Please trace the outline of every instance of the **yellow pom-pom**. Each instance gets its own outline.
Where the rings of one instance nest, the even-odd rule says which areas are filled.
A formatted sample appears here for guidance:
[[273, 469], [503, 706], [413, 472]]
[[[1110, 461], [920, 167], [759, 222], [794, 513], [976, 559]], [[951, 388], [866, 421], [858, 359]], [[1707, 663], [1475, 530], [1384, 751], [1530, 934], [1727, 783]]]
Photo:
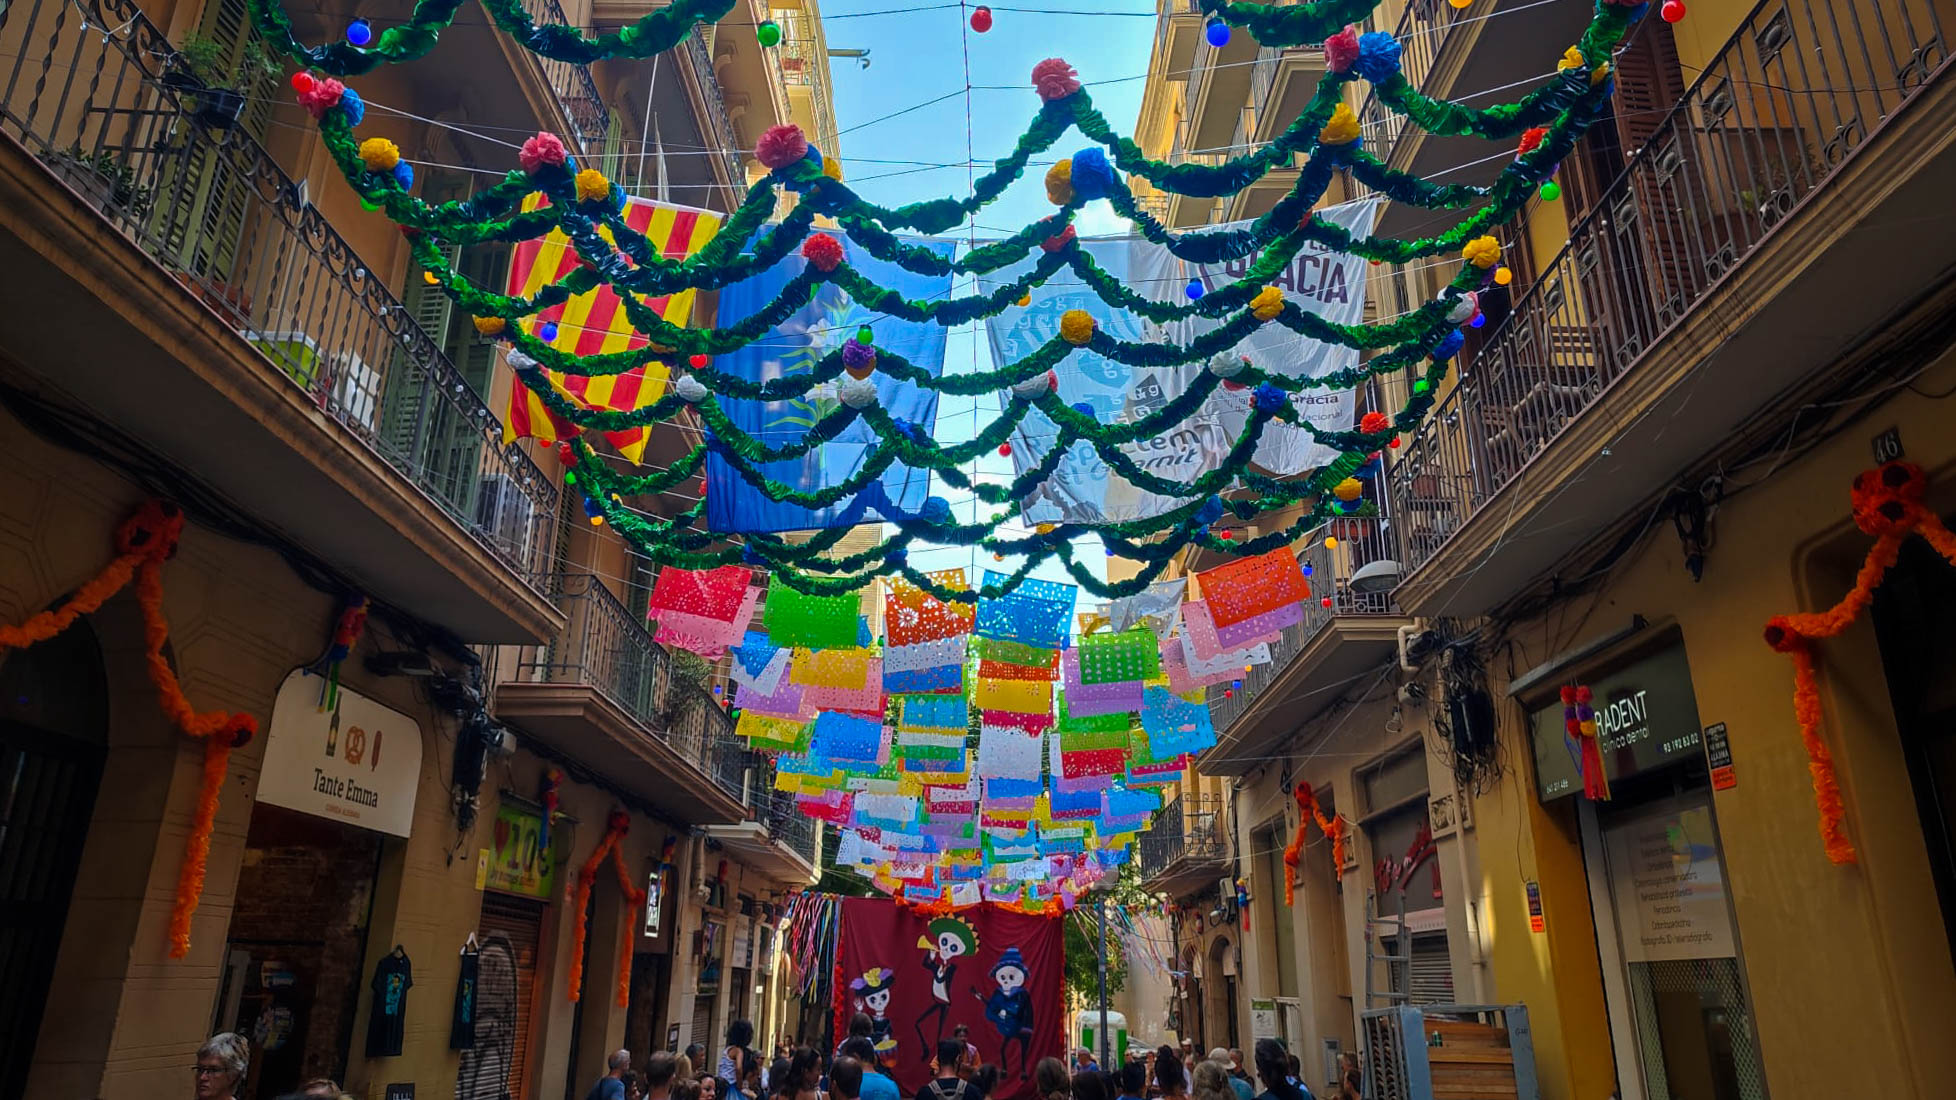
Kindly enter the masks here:
[[843, 172], [838, 157], [829, 157], [824, 159], [822, 167], [822, 172], [824, 176], [838, 183], [843, 182], [844, 178]]
[[475, 316], [472, 320], [475, 328], [480, 335], [493, 337], [502, 334], [507, 326], [504, 318], [492, 316]]
[[609, 197], [611, 184], [601, 171], [593, 168], [588, 168], [578, 172], [575, 178], [576, 192], [579, 201], [598, 201]]
[[391, 171], [400, 161], [400, 151], [392, 141], [383, 137], [373, 137], [363, 140], [358, 148], [359, 157], [370, 171]]
[[1497, 285], [1506, 286], [1512, 282], [1513, 276], [1512, 270], [1505, 266], [1496, 267], [1493, 276], [1494, 281]]
[[1590, 72], [1590, 82], [1593, 87], [1600, 84], [1610, 76], [1612, 69], [1610, 62], [1602, 61]]
[[1333, 489], [1334, 496], [1341, 501], [1350, 502], [1359, 498], [1362, 494], [1362, 483], [1356, 479], [1348, 477], [1339, 482]]
[[1025, 293], [1019, 298], [1016, 303], [1019, 308], [1026, 308], [1030, 306], [1031, 302], [1031, 297], [1029, 293]]
[[1558, 71], [1565, 71], [1584, 67], [1585, 61], [1582, 52], [1578, 47], [1570, 46], [1557, 64]]
[[1361, 134], [1360, 124], [1356, 115], [1349, 105], [1341, 102], [1336, 106], [1333, 114], [1320, 132], [1319, 139], [1322, 144], [1336, 146], [1346, 145], [1358, 140]]
[[1049, 168], [1045, 176], [1045, 187], [1049, 200], [1056, 205], [1063, 205], [1072, 200], [1074, 194], [1071, 182], [1071, 159], [1062, 159]]
[[1491, 268], [1499, 261], [1501, 253], [1500, 243], [1493, 237], [1484, 235], [1470, 240], [1462, 249], [1463, 259], [1474, 266], [1483, 269]]
[[425, 284], [432, 286], [439, 284], [439, 278], [433, 271], [424, 271], [422, 275]]
[[1283, 291], [1274, 286], [1266, 286], [1254, 296], [1250, 303], [1252, 314], [1257, 320], [1266, 322], [1274, 319], [1281, 314], [1284, 303]]
[[1075, 346], [1084, 346], [1092, 340], [1096, 326], [1091, 315], [1083, 310], [1075, 309], [1066, 311], [1061, 318], [1060, 333], [1065, 341]]

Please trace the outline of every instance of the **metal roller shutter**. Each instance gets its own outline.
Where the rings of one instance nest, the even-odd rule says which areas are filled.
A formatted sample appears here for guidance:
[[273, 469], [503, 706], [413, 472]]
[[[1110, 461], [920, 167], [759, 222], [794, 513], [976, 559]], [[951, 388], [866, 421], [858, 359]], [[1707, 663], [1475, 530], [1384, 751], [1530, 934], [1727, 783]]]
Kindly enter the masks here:
[[515, 896], [484, 892], [479, 936], [485, 952], [482, 988], [484, 1010], [490, 1007], [487, 998], [493, 995], [486, 971], [489, 955], [499, 940], [507, 944], [514, 971], [513, 996], [509, 1008], [513, 1026], [508, 1058], [508, 1071], [502, 1080], [503, 1092], [485, 1092], [480, 1087], [461, 1100], [499, 1100], [501, 1096], [522, 1100], [527, 1096], [527, 1056], [529, 1052], [543, 902]]

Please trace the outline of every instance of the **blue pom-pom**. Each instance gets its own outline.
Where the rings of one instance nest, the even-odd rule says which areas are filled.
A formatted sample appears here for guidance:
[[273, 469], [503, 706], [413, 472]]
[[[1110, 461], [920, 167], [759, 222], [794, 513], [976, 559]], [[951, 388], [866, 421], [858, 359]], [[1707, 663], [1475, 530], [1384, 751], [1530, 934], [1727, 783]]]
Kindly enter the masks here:
[[1103, 149], [1095, 145], [1075, 153], [1071, 159], [1071, 185], [1077, 199], [1088, 200], [1103, 198], [1111, 194], [1118, 184], [1117, 176]]
[[344, 87], [337, 107], [343, 112], [348, 125], [356, 127], [364, 121], [365, 103], [352, 87]]
[[1194, 301], [1201, 299], [1205, 291], [1200, 280], [1192, 278], [1185, 287], [1185, 294], [1189, 300]]
[[1399, 71], [1401, 46], [1391, 34], [1379, 30], [1362, 34], [1358, 39], [1359, 53], [1353, 64], [1353, 70], [1364, 79], [1375, 84], [1388, 80]]
[[1224, 512], [1224, 505], [1220, 497], [1212, 495], [1200, 506], [1194, 514], [1194, 518], [1199, 525], [1206, 526], [1212, 525], [1221, 518]]
[[925, 521], [933, 524], [942, 525], [951, 523], [952, 519], [951, 507], [948, 501], [938, 495], [927, 498], [918, 516]]
[[536, 335], [542, 341], [546, 343], [554, 343], [559, 334], [559, 327], [555, 322], [545, 321], [538, 327]]
[[1072, 406], [1073, 410], [1081, 414], [1093, 419], [1096, 415], [1093, 405], [1087, 401], [1077, 402]]
[[1274, 413], [1283, 407], [1285, 400], [1285, 392], [1271, 382], [1265, 382], [1257, 385], [1252, 394], [1253, 405], [1259, 412]]
[[357, 18], [349, 23], [345, 33], [346, 40], [355, 47], [365, 47], [372, 41], [372, 32], [370, 23], [365, 18]]
[[1221, 48], [1229, 42], [1231, 35], [1231, 30], [1227, 23], [1219, 18], [1211, 18], [1205, 26], [1205, 36], [1207, 41], [1212, 47]]
[[818, 171], [823, 167], [823, 157], [819, 150], [813, 143], [808, 143], [804, 159]]
[[594, 498], [586, 496], [583, 501], [583, 508], [587, 517], [599, 517], [602, 513], [602, 508], [598, 501]]
[[1452, 358], [1464, 346], [1464, 335], [1457, 329], [1452, 329], [1434, 346], [1432, 357], [1437, 360], [1444, 360]]
[[397, 163], [392, 171], [393, 177], [403, 190], [411, 189], [414, 179], [414, 174], [412, 166], [406, 160], [402, 160]]

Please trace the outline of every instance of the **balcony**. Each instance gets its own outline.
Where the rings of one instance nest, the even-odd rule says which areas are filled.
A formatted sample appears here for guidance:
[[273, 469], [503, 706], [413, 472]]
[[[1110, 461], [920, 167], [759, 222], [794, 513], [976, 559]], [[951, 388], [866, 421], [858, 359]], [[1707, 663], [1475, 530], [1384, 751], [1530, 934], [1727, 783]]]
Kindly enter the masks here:
[[[588, 67], [584, 65], [552, 59], [526, 51], [527, 64], [534, 67], [553, 94], [558, 107], [569, 126], [565, 132], [578, 136], [585, 154], [594, 155], [601, 149], [610, 124], [610, 112]], [[536, 25], [568, 25], [570, 21], [558, 0], [523, 0], [524, 9]]]
[[33, 0], [7, 9], [0, 44], [0, 264], [10, 293], [0, 326], [9, 384], [105, 424], [160, 465], [238, 505], [265, 528], [331, 565], [374, 597], [474, 642], [525, 642], [551, 636], [563, 621], [537, 585], [554, 535], [557, 489], [520, 450], [502, 445], [499, 420], [388, 287], [243, 128], [211, 128], [196, 119], [196, 101], [170, 86], [175, 50], [129, 0]]
[[754, 819], [740, 824], [710, 826], [705, 833], [739, 856], [747, 865], [786, 887], [803, 888], [817, 880], [820, 861], [820, 825], [800, 811], [791, 795], [774, 789], [774, 768], [764, 757], [750, 753], [747, 760], [746, 801]]
[[1155, 814], [1140, 838], [1137, 867], [1146, 891], [1180, 897], [1215, 883], [1218, 879], [1234, 874], [1229, 842], [1230, 830], [1226, 802], [1217, 796], [1183, 795], [1169, 802]]
[[[1417, 516], [1403, 517], [1395, 501], [1382, 501], [1379, 516], [1339, 518], [1306, 536], [1297, 557], [1309, 570], [1314, 592], [1331, 598], [1330, 608], [1317, 599], [1305, 602], [1303, 621], [1285, 630], [1271, 649], [1271, 662], [1250, 667], [1237, 688], [1221, 685], [1208, 687], [1208, 703], [1219, 743], [1197, 758], [1198, 770], [1207, 776], [1237, 776], [1254, 769], [1273, 754], [1283, 739], [1336, 702], [1347, 685], [1377, 668], [1396, 652], [1398, 628], [1411, 620], [1400, 612], [1390, 584], [1398, 575], [1403, 543], [1412, 536], [1401, 528], [1418, 524]], [[1324, 546], [1326, 535], [1337, 537], [1336, 548]]]
[[551, 644], [519, 648], [512, 678], [497, 686], [493, 707], [497, 717], [663, 809], [671, 818], [694, 826], [744, 821], [747, 816], [742, 801], [746, 759], [720, 706], [698, 690], [673, 685], [669, 654], [654, 642], [638, 618], [593, 575], [578, 573], [555, 576], [568, 626]]
[[1254, 36], [1238, 28], [1220, 49], [1210, 44], [1206, 37], [1199, 37], [1193, 53], [1187, 96], [1190, 111], [1187, 119], [1189, 148], [1199, 154], [1213, 154], [1227, 147], [1238, 124], [1240, 112], [1249, 102], [1253, 66], [1261, 49]]
[[1918, 315], [1936, 314], [1956, 247], [1956, 221], [1922, 214], [1944, 208], [1956, 186], [1956, 103], [1940, 10], [1911, 0], [1857, 0], [1848, 4], [1777, 0], [1757, 8], [1572, 231], [1411, 440], [1393, 468], [1394, 495], [1417, 519], [1399, 602], [1421, 615], [1482, 613], [1652, 501], [1704, 455], [1754, 430], [1772, 432], [1770, 409], [1884, 355], [1892, 372], [1904, 369], [1884, 340], [1906, 349]]
[[1160, 61], [1160, 70], [1164, 80], [1188, 81], [1198, 43], [1203, 42], [1205, 18], [1195, 0], [1157, 0], [1158, 19], [1155, 48]]

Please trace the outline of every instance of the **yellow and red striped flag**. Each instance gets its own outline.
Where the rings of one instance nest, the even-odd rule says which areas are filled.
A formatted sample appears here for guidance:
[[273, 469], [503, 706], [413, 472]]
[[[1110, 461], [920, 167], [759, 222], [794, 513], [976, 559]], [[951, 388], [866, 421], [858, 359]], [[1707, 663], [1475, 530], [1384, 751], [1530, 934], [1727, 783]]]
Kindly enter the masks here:
[[[558, 324], [555, 346], [582, 356], [646, 347], [650, 340], [634, 328], [614, 291], [604, 286], [538, 313], [522, 322], [533, 336], [545, 320]], [[590, 377], [545, 372], [555, 390], [583, 408], [627, 412], [651, 405], [663, 395], [670, 376], [666, 363], [654, 362], [619, 375]], [[718, 214], [631, 197], [622, 214], [627, 225], [644, 236], [667, 259], [686, 259], [712, 238], [722, 221]], [[542, 238], [518, 243], [512, 258], [507, 293], [528, 297], [565, 276], [581, 263], [563, 231], [554, 230]], [[547, 444], [576, 434], [575, 426], [562, 421], [521, 381], [512, 386], [504, 434], [505, 442], [531, 437]], [[671, 296], [640, 299], [669, 323], [688, 324], [696, 292], [689, 288]], [[621, 454], [634, 463], [640, 461], [649, 436], [649, 427], [605, 433]], [[527, 196], [521, 209], [531, 211], [546, 201], [540, 193]], [[609, 229], [599, 229], [608, 242], [613, 239]]]

